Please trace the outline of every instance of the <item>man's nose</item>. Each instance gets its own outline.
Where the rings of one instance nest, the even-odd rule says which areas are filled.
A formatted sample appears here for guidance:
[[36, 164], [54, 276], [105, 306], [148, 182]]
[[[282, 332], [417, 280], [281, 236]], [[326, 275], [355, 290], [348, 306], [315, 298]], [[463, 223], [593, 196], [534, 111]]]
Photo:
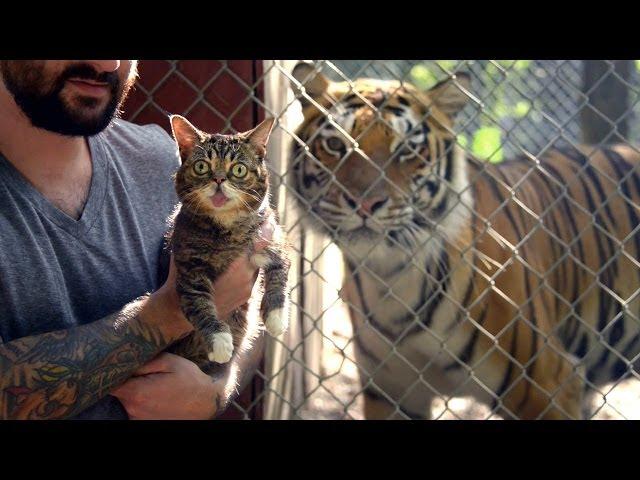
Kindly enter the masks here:
[[120, 66], [121, 62], [120, 60], [88, 60], [86, 61], [95, 68], [98, 73], [109, 72], [113, 72], [117, 70]]

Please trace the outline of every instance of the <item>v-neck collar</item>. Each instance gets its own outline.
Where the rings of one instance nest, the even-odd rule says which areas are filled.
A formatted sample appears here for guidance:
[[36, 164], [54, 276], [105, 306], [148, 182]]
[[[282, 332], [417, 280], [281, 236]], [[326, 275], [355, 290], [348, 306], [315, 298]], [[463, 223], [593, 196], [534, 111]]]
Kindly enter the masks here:
[[9, 187], [17, 194], [27, 199], [38, 210], [58, 226], [74, 236], [79, 237], [89, 231], [99, 216], [105, 198], [108, 175], [108, 164], [101, 134], [86, 138], [91, 152], [92, 170], [92, 177], [88, 197], [81, 215], [77, 220], [68, 215], [54, 205], [29, 182], [4, 156], [0, 154], [0, 173], [7, 181]]

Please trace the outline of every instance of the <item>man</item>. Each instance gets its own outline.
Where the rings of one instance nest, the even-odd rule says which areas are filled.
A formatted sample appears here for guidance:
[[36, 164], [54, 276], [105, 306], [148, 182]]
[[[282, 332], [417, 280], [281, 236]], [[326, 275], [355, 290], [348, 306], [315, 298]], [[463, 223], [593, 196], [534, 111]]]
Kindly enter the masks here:
[[[135, 60], [83, 60], [79, 61], [0, 61], [0, 282], [0, 419], [42, 419], [65, 418], [100, 419], [209, 419], [221, 412], [238, 384], [245, 383], [261, 355], [262, 335], [249, 350], [236, 356], [220, 376], [209, 377], [188, 360], [161, 351], [171, 344], [194, 330], [179, 309], [172, 262], [168, 278], [160, 278], [162, 242], [167, 219], [177, 202], [171, 177], [179, 165], [176, 144], [159, 126], [138, 126], [115, 117], [137, 75]], [[242, 257], [214, 285], [217, 310], [224, 316], [248, 300], [258, 271]], [[262, 234], [269, 239], [268, 225]]]

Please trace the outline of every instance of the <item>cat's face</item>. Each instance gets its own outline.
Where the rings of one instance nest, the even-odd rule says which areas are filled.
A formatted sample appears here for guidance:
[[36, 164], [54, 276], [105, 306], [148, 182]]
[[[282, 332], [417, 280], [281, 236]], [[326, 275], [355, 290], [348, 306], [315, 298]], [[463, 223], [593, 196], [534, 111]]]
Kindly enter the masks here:
[[184, 208], [196, 214], [210, 216], [225, 224], [229, 224], [259, 209], [265, 200], [268, 189], [268, 174], [264, 159], [268, 139], [274, 120], [270, 117], [252, 130], [234, 135], [207, 134], [199, 130], [180, 115], [170, 117], [174, 136], [178, 145], [182, 164], [176, 175], [176, 190]]

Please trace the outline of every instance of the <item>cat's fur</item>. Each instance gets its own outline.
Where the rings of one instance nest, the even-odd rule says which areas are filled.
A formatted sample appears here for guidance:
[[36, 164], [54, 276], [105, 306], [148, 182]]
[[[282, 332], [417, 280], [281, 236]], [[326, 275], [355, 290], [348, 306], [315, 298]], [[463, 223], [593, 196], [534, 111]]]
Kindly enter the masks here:
[[[211, 285], [238, 257], [249, 253], [258, 237], [260, 227], [266, 219], [276, 215], [269, 205], [269, 176], [265, 162], [266, 146], [273, 124], [273, 119], [267, 119], [252, 130], [234, 135], [208, 134], [199, 130], [181, 116], [175, 115], [170, 118], [174, 137], [178, 145], [182, 164], [175, 177], [175, 187], [182, 204], [175, 218], [170, 243], [177, 271], [177, 287], [182, 311], [195, 328], [194, 334], [173, 346], [172, 352], [188, 358], [203, 368], [208, 362], [227, 363], [246, 335], [247, 305], [237, 310], [227, 320], [218, 316], [213, 300], [215, 295]], [[288, 322], [286, 281], [290, 264], [288, 259], [285, 239], [281, 227], [276, 224], [271, 243], [263, 252], [250, 254], [252, 262], [263, 270], [264, 291], [260, 311], [267, 330], [274, 337], [286, 330]]]

